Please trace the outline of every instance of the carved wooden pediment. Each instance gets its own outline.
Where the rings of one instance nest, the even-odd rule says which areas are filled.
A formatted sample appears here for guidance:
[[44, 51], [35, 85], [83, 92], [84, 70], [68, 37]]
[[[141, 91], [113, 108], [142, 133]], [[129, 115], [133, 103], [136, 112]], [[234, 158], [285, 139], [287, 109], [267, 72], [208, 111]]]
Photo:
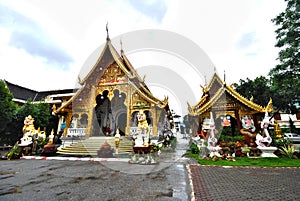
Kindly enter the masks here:
[[135, 92], [136, 93], [133, 93], [132, 101], [133, 105], [132, 104], [133, 108], [150, 108], [151, 104], [145, 99], [141, 96], [140, 97], [139, 93]]
[[99, 85], [108, 84], [115, 84], [127, 82], [127, 78], [125, 74], [119, 66], [115, 63], [114, 64], [107, 68], [100, 80]]

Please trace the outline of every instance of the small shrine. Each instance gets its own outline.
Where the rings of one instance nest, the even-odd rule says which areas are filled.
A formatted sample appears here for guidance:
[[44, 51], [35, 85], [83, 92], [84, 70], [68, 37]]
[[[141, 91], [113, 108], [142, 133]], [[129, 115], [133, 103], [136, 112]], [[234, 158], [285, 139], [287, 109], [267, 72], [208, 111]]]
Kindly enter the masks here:
[[[265, 114], [267, 114], [273, 111], [271, 98], [267, 106], [263, 107], [255, 103], [252, 98], [249, 100], [244, 97], [234, 90], [232, 86], [228, 85], [215, 73], [207, 86], [202, 87], [202, 96], [200, 100], [196, 105], [192, 106], [188, 104], [189, 115], [189, 119], [192, 119], [192, 131], [194, 135], [213, 144], [214, 149], [218, 149], [214, 140], [219, 139], [221, 130], [225, 128], [231, 132], [231, 136], [235, 135], [236, 130], [244, 136], [244, 141], [247, 147], [257, 149], [257, 139], [258, 137], [260, 142], [264, 140], [271, 140], [265, 134], [260, 138], [257, 132], [264, 132], [267, 125]], [[215, 130], [211, 129], [212, 120], [214, 123]], [[237, 142], [240, 148], [246, 149], [240, 146], [241, 142]], [[266, 123], [261, 128], [260, 123]], [[213, 132], [213, 139], [212, 136], [212, 130]]]

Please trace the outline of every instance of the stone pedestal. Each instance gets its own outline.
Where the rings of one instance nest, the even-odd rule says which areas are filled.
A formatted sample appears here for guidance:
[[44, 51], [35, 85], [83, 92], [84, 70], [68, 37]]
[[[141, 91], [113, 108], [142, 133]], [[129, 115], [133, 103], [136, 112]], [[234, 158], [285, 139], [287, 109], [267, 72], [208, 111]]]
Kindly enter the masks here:
[[274, 153], [277, 149], [277, 147], [266, 147], [258, 146], [260, 147], [256, 147], [262, 152], [261, 157], [277, 157]]

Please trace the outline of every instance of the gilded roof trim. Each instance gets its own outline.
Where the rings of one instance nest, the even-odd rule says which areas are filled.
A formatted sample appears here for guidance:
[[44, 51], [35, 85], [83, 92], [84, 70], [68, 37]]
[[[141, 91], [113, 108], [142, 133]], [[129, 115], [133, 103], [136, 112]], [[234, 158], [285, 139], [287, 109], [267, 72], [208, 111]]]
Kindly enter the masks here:
[[224, 88], [220, 88], [217, 92], [210, 100], [195, 111], [197, 114], [201, 114], [208, 110], [210, 108], [211, 108], [214, 103], [219, 99], [222, 94], [223, 91], [224, 93]]
[[200, 101], [194, 106], [192, 107], [196, 108], [201, 107], [199, 106], [203, 105], [206, 100], [208, 96], [206, 93], [203, 97], [201, 97]]
[[213, 75], [211, 80], [207, 88], [210, 89], [212, 86], [215, 80], [216, 81], [221, 85], [224, 85], [226, 83], [222, 80], [221, 79], [217, 74], [218, 73], [214, 73], [214, 75]]
[[101, 60], [102, 59], [106, 49], [108, 48], [108, 41], [107, 41], [101, 53], [100, 54], [100, 55], [94, 65], [86, 76], [82, 79], [81, 83], [84, 83], [91, 75], [94, 71], [95, 69], [98, 65]]
[[[110, 39], [108, 39], [100, 55], [95, 63], [89, 72], [84, 78], [84, 79], [80, 81], [80, 84], [84, 84], [86, 81], [92, 74], [99, 63], [101, 61], [106, 50], [108, 48], [114, 60], [129, 78], [131, 80], [135, 78], [137, 78], [139, 82], [139, 86], [137, 86], [135, 82], [132, 81], [130, 82], [142, 97], [143, 97], [150, 102], [157, 105], [162, 108], [166, 106], [168, 104], [168, 100], [167, 96], [164, 100], [159, 100], [158, 98], [154, 97], [152, 93], [150, 92], [148, 88], [145, 87], [145, 83], [144, 82], [133, 67], [127, 58], [123, 51], [121, 51], [121, 53], [122, 57], [121, 57], [111, 43]], [[55, 111], [55, 113], [59, 113], [60, 112], [66, 107], [70, 105], [76, 97], [80, 94], [84, 87], [83, 87], [77, 91], [72, 98], [71, 97], [68, 101]], [[129, 72], [125, 66], [125, 64], [129, 67], [130, 71]]]
[[132, 76], [130, 72], [128, 71], [124, 65], [122, 58], [118, 53], [111, 43], [110, 41], [106, 42], [108, 43], [108, 46], [111, 53], [113, 57], [116, 62], [121, 68], [130, 79]]
[[81, 92], [84, 88], [83, 86], [82, 88], [78, 89], [76, 93], [65, 103], [60, 106], [56, 111], [53, 112], [57, 114], [59, 113], [66, 107], [73, 103], [73, 100], [78, 97]]
[[226, 89], [228, 93], [229, 93], [245, 105], [259, 112], [263, 112], [264, 108], [261, 106], [255, 103], [250, 101], [237, 92], [230, 86], [226, 86]]
[[209, 91], [214, 83], [217, 82], [223, 87], [219, 88], [212, 98], [211, 96], [209, 101], [205, 103], [208, 97], [208, 95], [204, 95], [200, 100], [195, 106], [192, 106], [188, 105], [189, 111], [191, 115], [201, 114], [205, 112], [210, 108], [211, 108], [216, 101], [220, 98], [222, 94], [227, 92], [229, 94], [236, 100], [253, 110], [257, 111], [258, 112], [265, 112], [266, 110], [269, 112], [273, 110], [272, 105], [271, 107], [272, 101], [271, 99], [267, 107], [263, 107], [247, 99], [237, 92], [230, 86], [226, 85], [226, 83], [220, 79], [218, 75], [215, 73], [212, 78], [207, 88]]
[[154, 100], [154, 102], [163, 102], [167, 99], [163, 100], [160, 100], [154, 96], [153, 95], [149, 90], [149, 89], [145, 87], [144, 79], [143, 81], [142, 79], [133, 67], [132, 65], [125, 54], [124, 53], [122, 50], [121, 54], [124, 61], [131, 70], [131, 71], [133, 75], [132, 77], [136, 77], [138, 80], [140, 84], [141, 89], [144, 89], [139, 91], [143, 92], [147, 94], [147, 96], [152, 97], [150, 98]]
[[138, 87], [134, 84], [133, 86], [136, 90], [137, 93], [145, 99], [151, 103], [157, 105], [161, 108], [163, 108], [168, 104], [168, 100], [167, 96], [164, 100], [160, 100], [154, 97], [155, 96], [150, 97], [141, 91], [139, 87]]

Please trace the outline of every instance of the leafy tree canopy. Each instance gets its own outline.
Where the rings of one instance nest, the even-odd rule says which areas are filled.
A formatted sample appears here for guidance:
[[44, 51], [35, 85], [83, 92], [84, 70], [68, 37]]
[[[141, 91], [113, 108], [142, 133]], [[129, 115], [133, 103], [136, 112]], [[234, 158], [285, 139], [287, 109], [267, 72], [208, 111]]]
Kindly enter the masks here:
[[246, 80], [240, 79], [239, 84], [234, 84], [235, 90], [245, 97], [245, 98], [249, 99], [253, 98], [253, 102], [254, 102], [262, 106], [266, 106], [272, 97], [270, 89], [270, 83], [269, 79], [263, 76], [260, 76], [251, 81], [248, 77]]
[[276, 31], [277, 37], [276, 35], [277, 42], [275, 46], [280, 48], [278, 59], [280, 63], [270, 71], [269, 74], [271, 78], [272, 86], [271, 90], [276, 95], [274, 98], [274, 103], [277, 102], [280, 109], [288, 112], [295, 113], [296, 111], [296, 106], [300, 101], [300, 61], [300, 0], [286, 0], [287, 6], [284, 12], [282, 12], [271, 21], [278, 27]]
[[9, 123], [11, 122], [16, 108], [16, 104], [12, 101], [13, 97], [13, 95], [9, 92], [4, 81], [0, 80], [0, 120], [0, 133], [4, 132], [4, 131]]
[[28, 100], [25, 104], [18, 108], [16, 115], [16, 121], [23, 125], [23, 120], [29, 115], [30, 115], [35, 119], [34, 124], [36, 128], [40, 127], [42, 129], [48, 125], [51, 117], [50, 105], [48, 103], [42, 102], [36, 103], [32, 103], [32, 100]]

